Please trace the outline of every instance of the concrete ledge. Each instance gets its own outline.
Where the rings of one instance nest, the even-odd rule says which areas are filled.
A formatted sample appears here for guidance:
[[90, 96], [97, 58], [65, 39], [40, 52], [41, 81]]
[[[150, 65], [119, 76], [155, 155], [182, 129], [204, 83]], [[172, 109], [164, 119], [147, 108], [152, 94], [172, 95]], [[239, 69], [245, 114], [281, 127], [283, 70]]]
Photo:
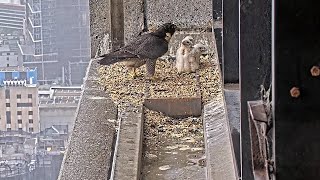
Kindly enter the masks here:
[[143, 131], [143, 107], [138, 108], [128, 107], [124, 113], [120, 115], [121, 121], [119, 129], [119, 137], [118, 143], [116, 156], [115, 161], [115, 166], [114, 175], [113, 179], [118, 180], [138, 180], [140, 179], [142, 151]]
[[111, 168], [111, 158], [113, 150], [113, 146], [115, 137], [115, 132], [114, 123], [117, 117], [117, 108], [105, 92], [99, 86], [97, 80], [99, 79], [97, 69], [97, 65], [95, 62], [91, 61], [89, 65], [83, 90], [77, 111], [74, 129], [69, 140], [69, 142], [59, 175], [59, 180], [74, 180], [78, 179], [81, 180], [104, 179], [110, 176]]
[[227, 118], [230, 126], [231, 136], [232, 136], [232, 140], [235, 156], [237, 163], [237, 169], [241, 170], [240, 169], [240, 93], [239, 89], [236, 89], [236, 87], [232, 87], [228, 86], [230, 87], [225, 87], [224, 92], [226, 107]]
[[222, 179], [233, 180], [238, 179], [236, 174], [235, 159], [233, 155], [233, 150], [231, 142], [230, 132], [229, 129], [229, 125], [226, 118], [224, 108], [224, 103], [220, 101], [216, 101], [218, 102], [213, 102], [204, 106], [204, 113], [203, 117], [205, 132], [205, 143], [207, 163], [207, 179]]

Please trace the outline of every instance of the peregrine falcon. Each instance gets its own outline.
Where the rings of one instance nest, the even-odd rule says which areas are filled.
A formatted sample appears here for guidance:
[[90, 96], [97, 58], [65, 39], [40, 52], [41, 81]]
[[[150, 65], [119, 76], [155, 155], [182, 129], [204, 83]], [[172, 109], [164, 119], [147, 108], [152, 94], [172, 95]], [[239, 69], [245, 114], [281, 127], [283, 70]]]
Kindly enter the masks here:
[[176, 67], [179, 74], [183, 72], [187, 72], [190, 71], [190, 66], [187, 58], [192, 48], [194, 41], [192, 37], [190, 36], [186, 36], [181, 42], [181, 44], [179, 48], [176, 53]]
[[128, 67], [129, 71], [132, 70], [132, 76], [135, 77], [136, 75], [135, 69], [145, 64], [146, 66], [147, 76], [153, 78], [155, 71], [156, 60], [163, 55], [168, 51], [168, 44], [176, 29], [176, 25], [169, 23], [165, 23], [153, 32], [151, 32], [140, 35], [130, 42], [123, 47], [110, 53], [100, 56], [104, 57], [97, 62], [102, 65], [109, 65], [117, 62], [126, 61], [125, 64]]

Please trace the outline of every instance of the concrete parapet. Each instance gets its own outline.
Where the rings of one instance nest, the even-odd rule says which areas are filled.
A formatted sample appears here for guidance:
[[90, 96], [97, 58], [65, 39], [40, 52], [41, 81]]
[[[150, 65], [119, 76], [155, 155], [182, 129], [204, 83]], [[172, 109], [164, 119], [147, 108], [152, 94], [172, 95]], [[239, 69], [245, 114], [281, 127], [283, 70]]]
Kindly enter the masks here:
[[204, 113], [203, 118], [205, 130], [205, 141], [207, 164], [207, 179], [222, 179], [235, 180], [239, 178], [237, 178], [235, 161], [232, 144], [230, 143], [232, 142], [230, 134], [229, 125], [225, 116], [224, 103], [219, 101], [217, 102], [213, 102], [204, 106]]
[[115, 132], [114, 123], [117, 117], [117, 108], [105, 92], [97, 84], [98, 74], [96, 69], [98, 65], [95, 62], [91, 61], [89, 67], [79, 105], [76, 114], [75, 126], [71, 135], [59, 176], [58, 180], [74, 180], [79, 179], [83, 180], [88, 179], [88, 180], [95, 179], [105, 179], [110, 176], [111, 168], [111, 157], [113, 153], [113, 147], [115, 136]]

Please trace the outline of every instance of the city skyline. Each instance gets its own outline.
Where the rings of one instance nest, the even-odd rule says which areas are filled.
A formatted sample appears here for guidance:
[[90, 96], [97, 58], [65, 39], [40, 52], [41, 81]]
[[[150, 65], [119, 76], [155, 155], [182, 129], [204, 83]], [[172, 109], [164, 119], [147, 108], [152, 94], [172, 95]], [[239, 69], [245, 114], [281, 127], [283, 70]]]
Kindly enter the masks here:
[[0, 130], [0, 178], [13, 177], [31, 179], [42, 179], [55, 180], [58, 175], [69, 135], [73, 129], [76, 112], [82, 89], [82, 85], [91, 54], [89, 24], [89, 0], [75, 0], [71, 1], [57, 0], [0, 0]]

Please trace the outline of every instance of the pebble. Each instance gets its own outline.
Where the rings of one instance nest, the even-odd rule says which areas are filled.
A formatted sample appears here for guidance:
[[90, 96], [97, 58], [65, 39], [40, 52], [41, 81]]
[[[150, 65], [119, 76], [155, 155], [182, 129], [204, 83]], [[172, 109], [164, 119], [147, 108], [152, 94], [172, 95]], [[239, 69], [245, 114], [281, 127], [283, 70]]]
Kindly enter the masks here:
[[159, 166], [159, 170], [163, 171], [168, 170], [171, 168], [169, 165], [165, 165], [160, 167]]

